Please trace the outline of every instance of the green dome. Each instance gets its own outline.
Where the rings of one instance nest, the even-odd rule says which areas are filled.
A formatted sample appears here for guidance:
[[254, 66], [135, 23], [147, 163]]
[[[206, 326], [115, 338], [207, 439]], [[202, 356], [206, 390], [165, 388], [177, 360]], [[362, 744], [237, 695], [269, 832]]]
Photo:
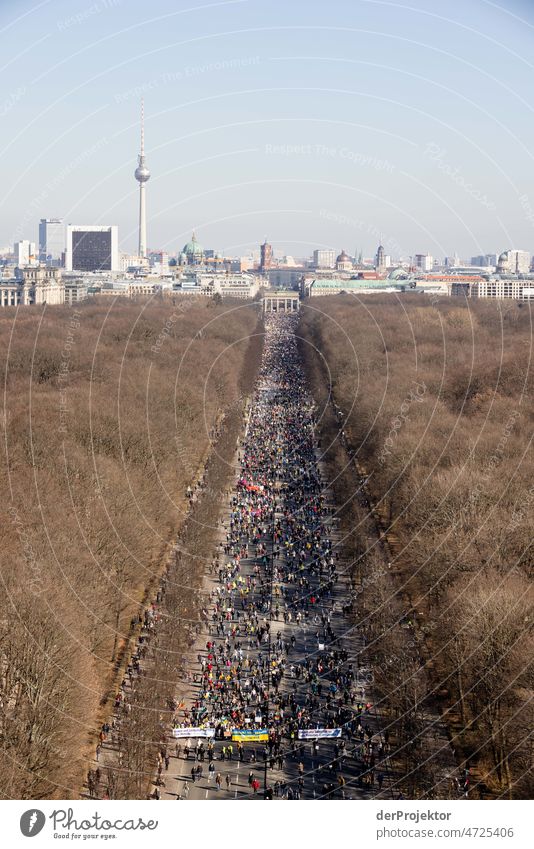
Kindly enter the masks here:
[[184, 245], [182, 252], [188, 257], [201, 257], [204, 252], [202, 246], [197, 242], [196, 237], [194, 232], [193, 232], [191, 240]]
[[397, 267], [390, 272], [387, 279], [396, 280], [406, 280], [411, 278], [412, 276], [408, 270], [402, 267]]

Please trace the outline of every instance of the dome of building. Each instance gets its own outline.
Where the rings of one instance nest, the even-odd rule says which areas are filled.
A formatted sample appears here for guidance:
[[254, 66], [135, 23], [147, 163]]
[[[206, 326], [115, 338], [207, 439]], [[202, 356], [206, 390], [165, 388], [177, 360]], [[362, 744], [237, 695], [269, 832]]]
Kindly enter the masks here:
[[402, 267], [398, 267], [393, 269], [388, 276], [388, 279], [395, 280], [405, 280], [410, 279], [412, 275], [410, 274], [408, 270]]
[[503, 251], [499, 256], [497, 266], [497, 273], [505, 273], [508, 269], [510, 256], [508, 251]]
[[339, 263], [347, 262], [351, 262], [351, 260], [344, 250], [342, 250], [342, 251], [337, 257], [336, 262]]
[[184, 245], [182, 251], [190, 261], [198, 260], [202, 258], [204, 252], [202, 247], [198, 241], [197, 241], [195, 233], [193, 232], [191, 240]]

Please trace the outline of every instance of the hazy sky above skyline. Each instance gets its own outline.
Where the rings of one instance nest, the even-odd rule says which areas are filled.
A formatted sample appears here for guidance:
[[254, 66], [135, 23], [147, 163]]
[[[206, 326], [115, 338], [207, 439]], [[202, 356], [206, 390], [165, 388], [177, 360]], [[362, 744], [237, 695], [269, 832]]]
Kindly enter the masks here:
[[3, 191], [0, 203], [0, 247], [24, 237], [37, 241], [38, 218], [60, 216], [75, 224], [118, 224], [121, 250], [136, 251], [138, 186], [133, 176], [139, 144], [139, 98], [145, 97], [147, 161], [153, 175], [147, 187], [148, 247], [178, 251], [194, 229], [202, 245], [235, 254], [245, 254], [267, 236], [277, 252], [304, 256], [319, 246], [373, 253], [381, 233], [387, 252], [397, 257], [425, 251], [441, 257], [457, 251], [462, 258], [512, 247], [534, 251], [534, 1], [412, 0], [408, 3], [374, 0], [197, 2], [193, 0], [0, 0], [2, 90], [0, 100]]

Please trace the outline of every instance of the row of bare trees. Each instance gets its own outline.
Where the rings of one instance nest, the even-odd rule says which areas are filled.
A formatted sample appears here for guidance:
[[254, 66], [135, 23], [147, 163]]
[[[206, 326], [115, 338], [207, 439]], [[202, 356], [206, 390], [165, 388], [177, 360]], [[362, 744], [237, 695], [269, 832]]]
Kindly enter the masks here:
[[[391, 694], [393, 678], [418, 687], [416, 669], [408, 669], [423, 655], [430, 678], [429, 699], [442, 708], [459, 760], [472, 768], [471, 791], [519, 798], [531, 795], [532, 657], [532, 544], [534, 525], [534, 462], [530, 446], [534, 413], [531, 349], [532, 314], [527, 304], [469, 303], [457, 300], [414, 297], [329, 298], [309, 303], [302, 316], [302, 335], [320, 349], [347, 440], [368, 479], [367, 485], [378, 512], [378, 518], [391, 543], [390, 575], [367, 583], [365, 594], [374, 650], [383, 656], [384, 686]], [[407, 656], [390, 621], [399, 620], [417, 651], [413, 659]], [[391, 579], [398, 586], [397, 600], [391, 600]]]
[[93, 302], [73, 307], [5, 311], [0, 320], [3, 363], [2, 460], [0, 469], [4, 509], [1, 523], [0, 668], [0, 785], [3, 795], [15, 798], [73, 797], [78, 794], [86, 756], [94, 748], [96, 731], [106, 712], [131, 635], [131, 622], [158, 581], [172, 541], [186, 514], [186, 490], [212, 450], [216, 430], [226, 411], [238, 410], [242, 402], [242, 374], [248, 369], [249, 339], [258, 324], [254, 306], [230, 301], [221, 306], [207, 300], [185, 299], [130, 303], [118, 298], [113, 304]]

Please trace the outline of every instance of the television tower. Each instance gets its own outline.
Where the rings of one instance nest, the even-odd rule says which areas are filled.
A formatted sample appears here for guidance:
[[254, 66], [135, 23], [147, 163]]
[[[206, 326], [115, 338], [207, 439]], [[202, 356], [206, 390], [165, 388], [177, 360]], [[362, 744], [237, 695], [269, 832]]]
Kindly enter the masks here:
[[139, 183], [140, 192], [139, 215], [139, 235], [138, 254], [141, 259], [146, 259], [147, 248], [146, 239], [146, 213], [145, 184], [150, 178], [150, 172], [146, 166], [145, 162], [144, 139], [144, 98], [141, 102], [141, 149], [138, 158], [138, 165], [135, 171], [135, 178]]

